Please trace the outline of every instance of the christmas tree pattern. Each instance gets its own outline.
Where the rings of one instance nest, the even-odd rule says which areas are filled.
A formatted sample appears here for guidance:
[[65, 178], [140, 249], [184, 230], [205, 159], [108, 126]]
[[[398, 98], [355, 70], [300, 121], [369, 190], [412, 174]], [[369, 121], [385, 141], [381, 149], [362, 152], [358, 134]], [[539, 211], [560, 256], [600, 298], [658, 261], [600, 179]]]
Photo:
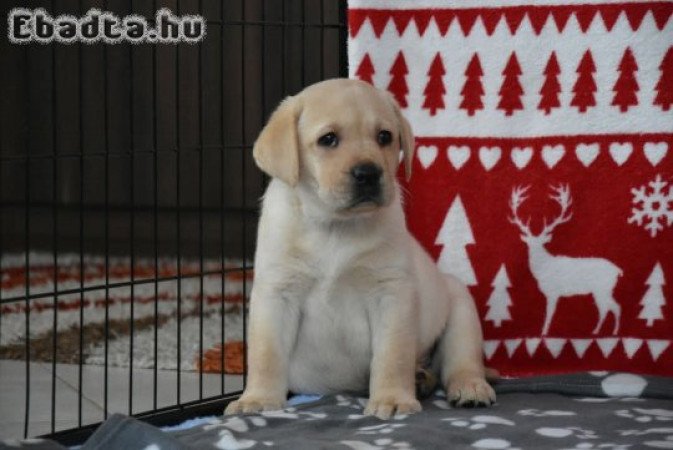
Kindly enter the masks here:
[[552, 109], [560, 107], [559, 94], [561, 91], [561, 87], [557, 77], [560, 73], [560, 69], [555, 52], [552, 52], [543, 73], [546, 78], [540, 91], [541, 99], [537, 108], [544, 111], [546, 115], [550, 114]]
[[373, 80], [372, 77], [375, 72], [375, 70], [371, 60], [369, 54], [365, 54], [359, 66], [355, 73], [360, 80], [373, 84]]
[[483, 109], [483, 103], [481, 98], [485, 92], [480, 78], [483, 76], [483, 72], [477, 52], [475, 53], [468, 65], [465, 72], [466, 80], [461, 92], [463, 99], [459, 107], [467, 111], [468, 115], [471, 116], [478, 110]]
[[670, 47], [666, 53], [659, 67], [661, 72], [661, 76], [655, 87], [657, 94], [654, 100], [654, 105], [659, 105], [663, 111], [668, 111], [673, 103], [673, 47]]
[[409, 91], [406, 80], [406, 75], [408, 74], [408, 70], [403, 53], [400, 51], [389, 72], [392, 76], [391, 80], [388, 86], [388, 91], [392, 93], [396, 99], [401, 108], [405, 108], [408, 106], [406, 98]]
[[493, 290], [487, 302], [488, 310], [484, 320], [492, 321], [495, 327], [500, 327], [503, 321], [511, 319], [509, 308], [512, 304], [508, 289], [512, 286], [504, 264], [502, 264], [495, 277], [491, 285]]
[[597, 71], [590, 51], [587, 50], [581, 60], [576, 71], [578, 78], [572, 90], [574, 94], [570, 105], [577, 107], [580, 113], [585, 113], [588, 108], [596, 105], [594, 94], [597, 90], [597, 86], [594, 79], [593, 74]]
[[662, 310], [665, 303], [663, 288], [665, 281], [663, 271], [658, 261], [645, 283], [649, 287], [640, 302], [642, 308], [638, 318], [645, 320], [648, 327], [653, 326], [655, 320], [660, 320], [664, 318]]
[[630, 106], [638, 105], [636, 93], [639, 89], [637, 81], [635, 77], [635, 72], [639, 69], [630, 48], [627, 48], [618, 67], [620, 74], [613, 88], [615, 94], [611, 104], [614, 106], [618, 106], [621, 112], [626, 112]]
[[446, 92], [442, 77], [445, 73], [445, 71], [440, 54], [437, 53], [431, 65], [427, 74], [429, 78], [428, 82], [424, 90], [425, 100], [422, 107], [429, 110], [430, 114], [434, 116], [437, 110], [445, 108], [443, 96]]
[[523, 109], [521, 98], [524, 92], [518, 78], [522, 73], [519, 63], [513, 51], [502, 73], [504, 77], [503, 83], [499, 91], [500, 100], [496, 108], [503, 110], [506, 116], [512, 115], [513, 111]]
[[439, 269], [444, 273], [449, 273], [459, 278], [464, 283], [469, 286], [473, 286], [477, 284], [476, 276], [470, 261], [466, 250], [466, 246], [475, 242], [471, 227], [460, 196], [457, 195], [451, 205], [435, 240], [435, 244], [444, 246], [437, 261]]

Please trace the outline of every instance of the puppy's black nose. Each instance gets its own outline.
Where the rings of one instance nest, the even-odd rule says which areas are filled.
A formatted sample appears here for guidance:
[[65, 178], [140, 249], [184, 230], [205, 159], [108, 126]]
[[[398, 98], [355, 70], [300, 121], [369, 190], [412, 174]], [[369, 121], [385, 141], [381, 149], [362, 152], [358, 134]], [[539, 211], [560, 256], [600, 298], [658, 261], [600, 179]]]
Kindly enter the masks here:
[[381, 168], [376, 165], [372, 163], [365, 163], [354, 166], [351, 171], [351, 174], [355, 181], [357, 185], [366, 186], [371, 186], [378, 185], [382, 172]]

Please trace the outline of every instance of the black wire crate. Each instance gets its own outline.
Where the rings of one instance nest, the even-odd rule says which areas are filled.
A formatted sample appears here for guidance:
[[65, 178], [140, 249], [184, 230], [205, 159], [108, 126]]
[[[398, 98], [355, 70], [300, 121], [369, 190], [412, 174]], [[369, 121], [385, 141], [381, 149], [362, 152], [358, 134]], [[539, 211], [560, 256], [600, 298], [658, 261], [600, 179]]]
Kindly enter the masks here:
[[[346, 75], [346, 1], [263, 0], [226, 2], [200, 0], [167, 2], [57, 0], [0, 5], [4, 28], [0, 46], [0, 294], [0, 438], [48, 435], [66, 443], [80, 442], [103, 420], [115, 411], [135, 415], [157, 424], [170, 424], [197, 415], [220, 413], [225, 402], [239, 394], [244, 386], [246, 303], [253, 280], [253, 258], [259, 199], [267, 181], [254, 165], [250, 149], [266, 118], [281, 99], [316, 81]], [[11, 43], [6, 19], [12, 7], [19, 7], [81, 17], [92, 7], [123, 17], [135, 13], [153, 23], [156, 11], [166, 7], [176, 15], [202, 15], [207, 35], [200, 43]]]

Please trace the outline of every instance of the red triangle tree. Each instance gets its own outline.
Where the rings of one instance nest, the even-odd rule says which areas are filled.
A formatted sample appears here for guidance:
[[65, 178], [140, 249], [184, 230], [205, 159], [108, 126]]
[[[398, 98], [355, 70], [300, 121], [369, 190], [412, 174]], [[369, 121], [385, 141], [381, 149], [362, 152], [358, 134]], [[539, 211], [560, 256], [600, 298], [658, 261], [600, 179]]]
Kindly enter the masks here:
[[392, 77], [388, 86], [388, 91], [392, 93], [396, 99], [401, 108], [405, 108], [408, 106], [406, 98], [409, 91], [406, 80], [406, 75], [408, 74], [408, 70], [403, 53], [400, 51], [389, 72], [392, 76]]
[[519, 63], [513, 51], [502, 73], [504, 77], [503, 83], [499, 91], [500, 100], [496, 108], [503, 110], [507, 116], [512, 115], [513, 111], [523, 109], [521, 98], [524, 92], [518, 78], [522, 73]]
[[577, 107], [580, 113], [584, 113], [588, 108], [596, 105], [594, 94], [597, 90], [597, 86], [594, 79], [593, 74], [597, 71], [590, 51], [587, 49], [581, 60], [576, 71], [579, 74], [577, 80], [573, 87], [572, 91], [574, 95], [571, 101], [571, 106]]
[[637, 81], [635, 77], [635, 72], [639, 69], [630, 48], [628, 46], [618, 67], [620, 74], [613, 88], [614, 96], [611, 104], [619, 107], [621, 112], [626, 112], [630, 106], [638, 105], [638, 101], [636, 93], [639, 89]]
[[363, 81], [373, 84], [372, 76], [375, 72], [375, 70], [369, 55], [370, 54], [366, 53], [357, 69], [355, 73], [358, 78]]
[[554, 51], [552, 52], [544, 71], [545, 80], [540, 90], [541, 98], [538, 109], [543, 110], [548, 116], [552, 109], [560, 107], [559, 94], [561, 91], [561, 87], [557, 77], [560, 73], [560, 68]]
[[437, 53], [431, 65], [427, 74], [429, 78], [428, 82], [424, 90], [425, 99], [422, 107], [429, 110], [430, 114], [434, 116], [437, 110], [445, 108], [443, 96], [446, 92], [442, 77], [445, 73], [445, 71], [440, 54]]
[[673, 47], [670, 47], [664, 57], [659, 67], [661, 72], [661, 76], [655, 87], [657, 94], [654, 100], [654, 104], [661, 106], [662, 110], [667, 111], [670, 109], [673, 104]]
[[483, 72], [477, 52], [475, 53], [468, 65], [465, 72], [466, 80], [461, 92], [463, 99], [459, 107], [462, 109], [466, 110], [469, 116], [474, 115], [475, 111], [483, 109], [483, 103], [481, 98], [484, 93], [484, 89], [481, 80]]

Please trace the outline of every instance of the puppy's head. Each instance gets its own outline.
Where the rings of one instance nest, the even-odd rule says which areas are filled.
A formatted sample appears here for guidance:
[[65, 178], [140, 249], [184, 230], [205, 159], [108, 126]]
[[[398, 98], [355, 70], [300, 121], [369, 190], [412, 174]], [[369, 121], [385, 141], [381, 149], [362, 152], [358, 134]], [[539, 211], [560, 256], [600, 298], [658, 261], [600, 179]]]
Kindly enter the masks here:
[[406, 176], [410, 176], [414, 145], [414, 138], [408, 121], [403, 117], [397, 104], [391, 95], [359, 80], [333, 79], [310, 86], [296, 96], [285, 99], [271, 117], [255, 144], [253, 154], [258, 166], [265, 172], [298, 189], [300, 193], [327, 213], [348, 216], [375, 211], [390, 204], [395, 196], [395, 177], [400, 151], [404, 152]]

